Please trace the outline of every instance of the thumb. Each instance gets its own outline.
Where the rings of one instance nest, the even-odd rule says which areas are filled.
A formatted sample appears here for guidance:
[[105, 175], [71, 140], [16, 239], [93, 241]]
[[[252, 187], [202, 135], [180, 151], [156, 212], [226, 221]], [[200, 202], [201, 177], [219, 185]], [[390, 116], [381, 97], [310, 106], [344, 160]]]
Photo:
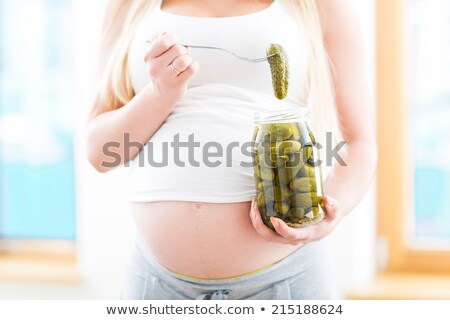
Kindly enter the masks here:
[[251, 220], [255, 220], [256, 216], [256, 202], [255, 198], [252, 198], [250, 212], [250, 216]]
[[335, 218], [338, 211], [339, 204], [335, 199], [328, 195], [327, 194], [324, 198], [324, 208], [326, 212], [326, 214], [330, 219], [334, 219]]

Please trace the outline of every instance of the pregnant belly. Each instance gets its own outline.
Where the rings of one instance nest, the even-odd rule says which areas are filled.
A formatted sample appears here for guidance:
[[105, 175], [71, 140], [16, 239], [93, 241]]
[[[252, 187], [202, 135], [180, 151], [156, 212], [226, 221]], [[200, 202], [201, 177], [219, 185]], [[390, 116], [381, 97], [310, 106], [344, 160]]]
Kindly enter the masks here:
[[147, 248], [160, 264], [172, 271], [191, 277], [211, 279], [237, 276], [263, 267], [282, 259], [297, 249], [298, 247], [285, 244], [274, 243], [266, 241], [254, 230], [249, 216], [250, 202], [230, 203], [223, 204], [176, 201], [164, 201], [162, 202], [132, 203], [131, 208], [138, 230]]

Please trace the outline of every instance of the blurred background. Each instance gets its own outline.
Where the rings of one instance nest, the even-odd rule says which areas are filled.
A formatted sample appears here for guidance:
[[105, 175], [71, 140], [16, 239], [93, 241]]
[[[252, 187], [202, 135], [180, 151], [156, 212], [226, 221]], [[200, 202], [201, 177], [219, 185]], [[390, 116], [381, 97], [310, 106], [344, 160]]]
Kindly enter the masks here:
[[[96, 1], [70, 0], [0, 0], [0, 299], [114, 299], [118, 296], [134, 229], [125, 196], [127, 182], [126, 171], [120, 168], [105, 175], [97, 174], [87, 162], [84, 147], [84, 125], [95, 86], [94, 74], [100, 29], [106, 0]], [[340, 293], [343, 298], [356, 299], [450, 299], [450, 207], [443, 204], [450, 193], [450, 2], [446, 0], [351, 0], [364, 32], [367, 63], [367, 75], [372, 89], [377, 126], [380, 158], [377, 179], [361, 203], [330, 237]]]

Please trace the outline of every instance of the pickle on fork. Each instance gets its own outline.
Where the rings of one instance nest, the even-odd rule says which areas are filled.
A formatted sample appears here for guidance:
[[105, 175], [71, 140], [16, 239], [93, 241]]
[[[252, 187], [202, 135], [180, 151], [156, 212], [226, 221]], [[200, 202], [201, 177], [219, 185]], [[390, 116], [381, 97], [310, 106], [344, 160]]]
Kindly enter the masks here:
[[288, 58], [286, 53], [282, 46], [278, 44], [270, 44], [266, 52], [272, 75], [272, 81], [274, 93], [277, 98], [281, 100], [285, 98], [288, 94], [289, 78], [289, 71]]

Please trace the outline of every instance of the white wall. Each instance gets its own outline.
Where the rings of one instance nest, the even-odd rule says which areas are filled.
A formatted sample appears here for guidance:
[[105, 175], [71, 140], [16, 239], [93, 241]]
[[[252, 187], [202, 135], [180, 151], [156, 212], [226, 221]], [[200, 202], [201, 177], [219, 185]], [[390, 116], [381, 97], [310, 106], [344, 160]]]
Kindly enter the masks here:
[[[329, 238], [333, 252], [339, 289], [342, 294], [351, 289], [357, 284], [360, 285], [367, 283], [375, 271], [376, 266], [375, 255], [376, 222], [375, 209], [375, 189], [374, 182], [369, 191], [361, 202], [350, 215], [345, 218]], [[368, 0], [362, 1], [354, 0], [350, 0], [352, 7], [358, 15], [363, 32], [365, 43], [367, 75], [371, 88], [373, 97], [375, 97], [375, 0]]]
[[[87, 163], [84, 141], [84, 126], [80, 125], [78, 135], [79, 137], [77, 147], [78, 180], [77, 189], [79, 197], [78, 202], [78, 228], [80, 260], [81, 271], [86, 278], [86, 284], [90, 286], [89, 298], [116, 298], [120, 289], [121, 280], [127, 258], [127, 254], [132, 238], [132, 223], [125, 196], [127, 180], [124, 169], [120, 168], [106, 174], [99, 174]], [[79, 20], [77, 41], [80, 45], [78, 54], [79, 58], [79, 92], [84, 93], [80, 98], [80, 106], [85, 107], [79, 123], [83, 123], [92, 101], [92, 95], [95, 90], [94, 71], [96, 67], [96, 57], [92, 57], [92, 53], [98, 46], [98, 32], [92, 32], [92, 28], [99, 31], [105, 0], [99, 1], [79, 1], [78, 14]], [[95, 26], [90, 23], [83, 23], [82, 21], [92, 22]], [[91, 83], [85, 79], [92, 79]]]
[[[122, 277], [127, 259], [128, 249], [131, 244], [133, 227], [125, 197], [127, 179], [124, 170], [119, 169], [105, 175], [98, 174], [88, 165], [84, 155], [83, 128], [80, 124], [77, 130], [77, 187], [78, 237], [80, 269], [85, 279], [82, 284], [63, 286], [59, 285], [35, 284], [0, 283], [0, 298], [73, 299], [116, 299], [120, 289]], [[375, 232], [374, 193], [373, 188], [354, 212], [346, 218], [330, 237], [340, 292], [343, 293], [354, 285], [368, 280], [374, 270], [374, 242]], [[76, 40], [78, 51], [77, 71], [79, 81], [76, 90], [81, 93], [78, 98], [79, 112], [79, 124], [85, 117], [94, 83], [85, 80], [92, 78], [95, 61], [92, 57], [93, 49], [97, 46], [98, 26], [101, 19], [101, 10], [106, 0], [99, 1], [76, 1], [76, 9], [78, 13]], [[351, 0], [360, 17], [366, 40], [368, 73], [373, 88], [374, 66], [374, 0], [363, 1]]]

